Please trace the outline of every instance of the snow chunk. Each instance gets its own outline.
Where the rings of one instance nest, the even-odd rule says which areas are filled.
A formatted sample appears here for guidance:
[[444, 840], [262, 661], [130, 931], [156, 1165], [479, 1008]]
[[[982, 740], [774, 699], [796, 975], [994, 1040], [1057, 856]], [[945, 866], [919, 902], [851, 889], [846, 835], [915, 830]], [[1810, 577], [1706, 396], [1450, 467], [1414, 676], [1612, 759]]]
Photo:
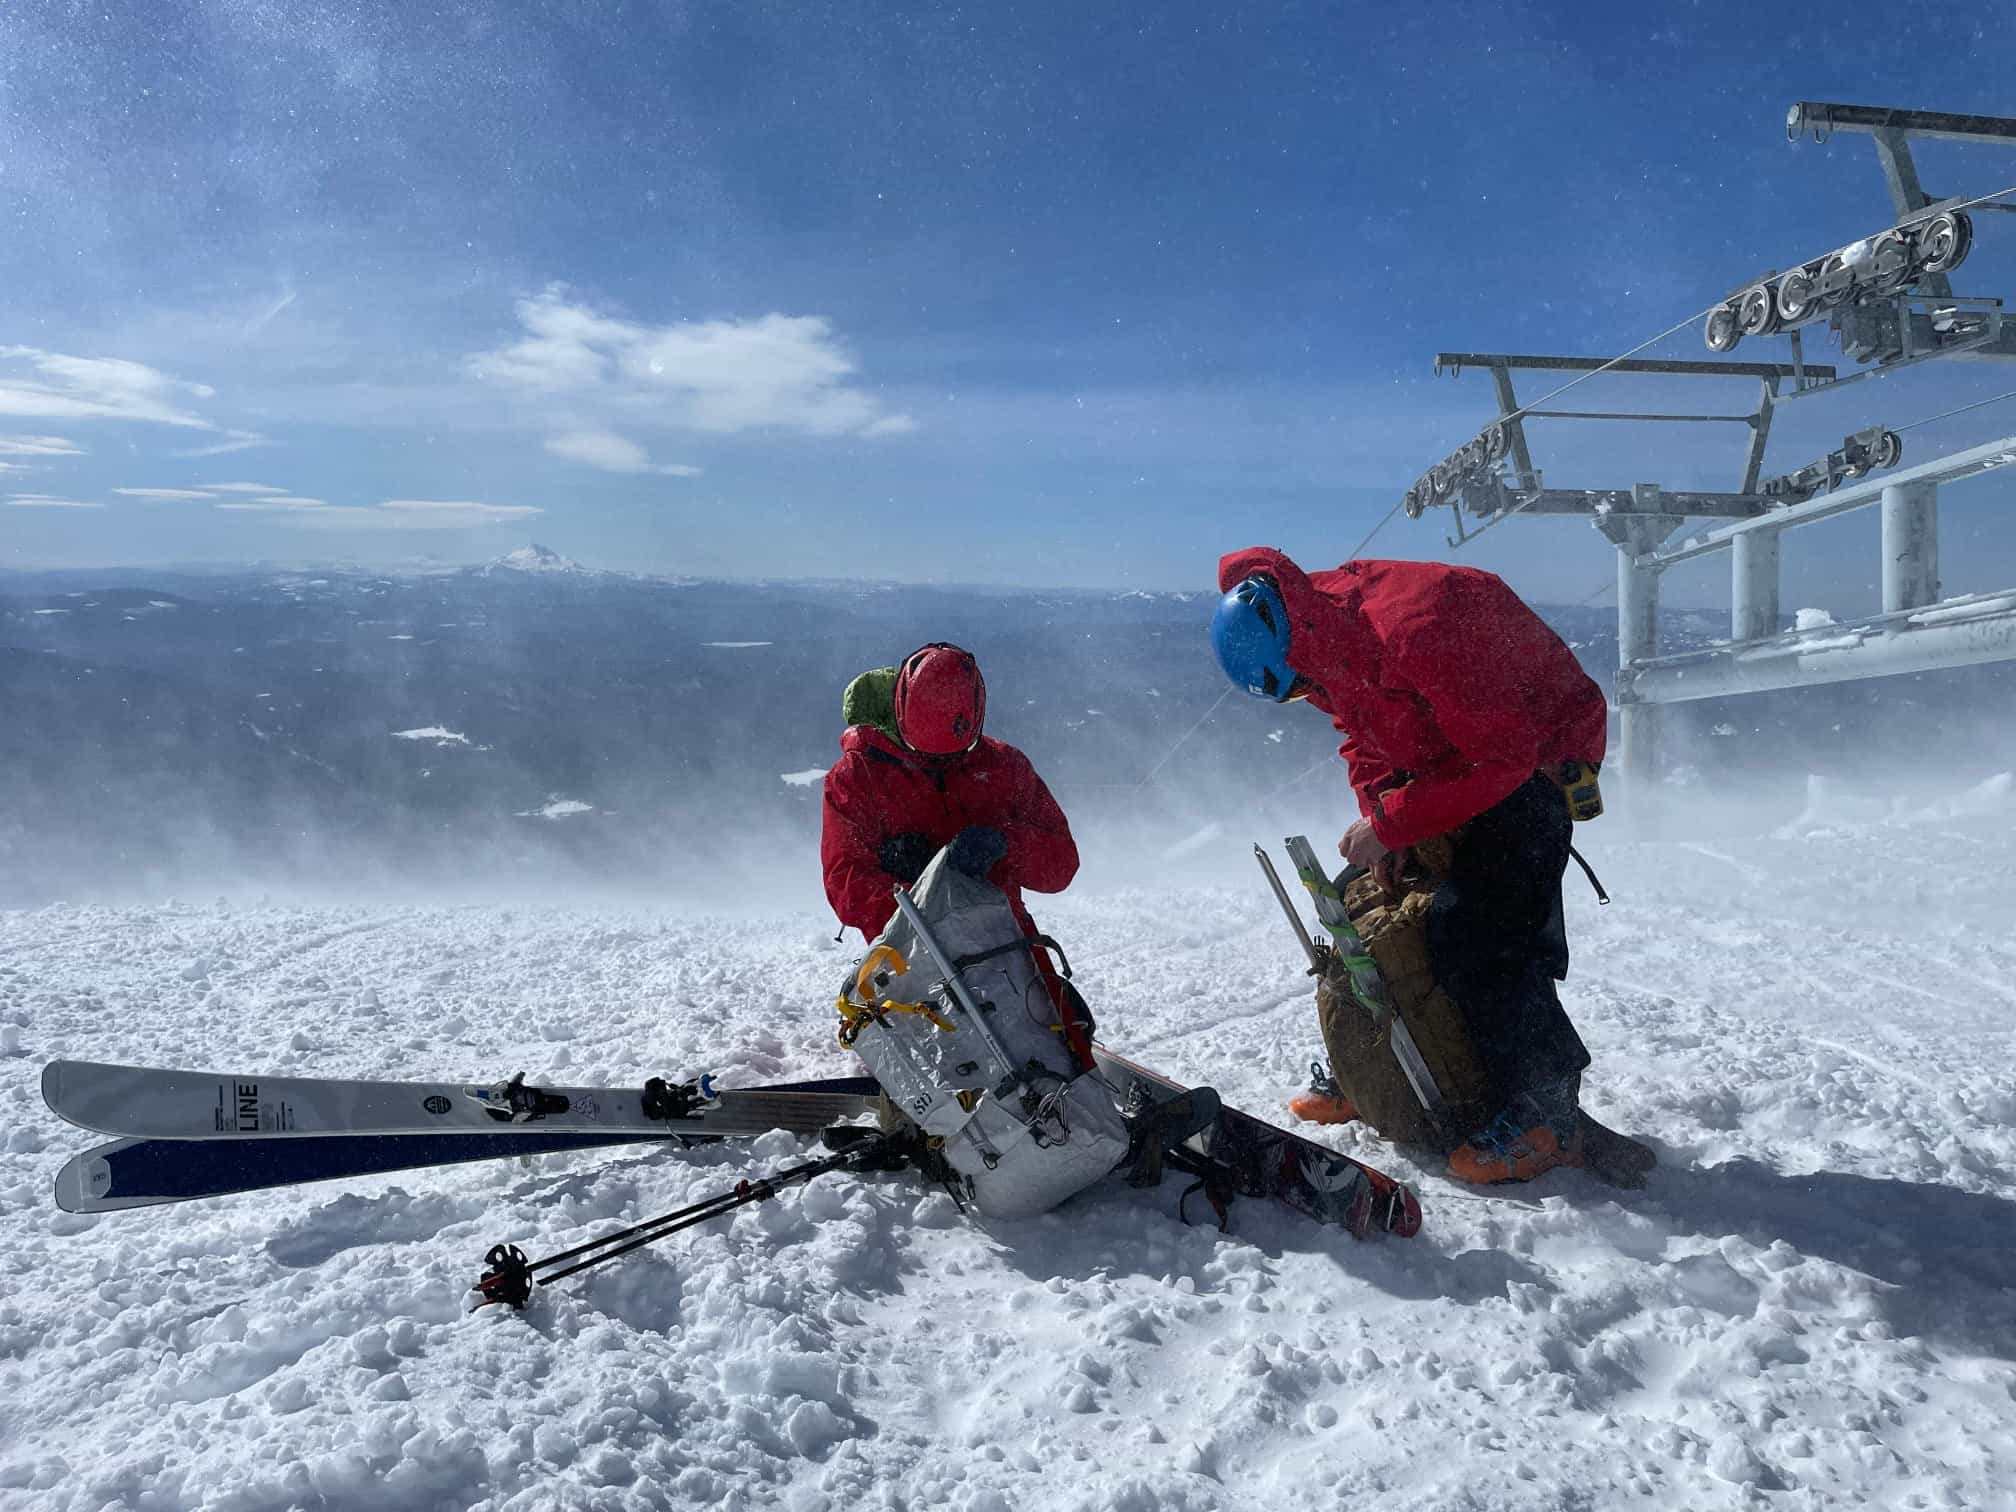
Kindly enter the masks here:
[[440, 747], [456, 747], [471, 748], [471, 743], [466, 735], [437, 725], [391, 732], [392, 738], [411, 741], [428, 741]]
[[1962, 621], [1979, 616], [2006, 613], [2016, 608], [2016, 594], [1957, 603], [1947, 606], [1935, 606], [1910, 616], [1909, 623], [1916, 625], [1932, 625]]
[[1812, 608], [1799, 608], [1795, 614], [1795, 628], [1799, 630], [1810, 630], [1830, 627], [1837, 624], [1832, 615], [1824, 609]]
[[796, 787], [809, 787], [817, 785], [823, 781], [828, 769], [822, 768], [811, 768], [805, 770], [781, 774], [781, 779], [785, 784]]
[[563, 798], [555, 794], [549, 796], [549, 801], [541, 808], [517, 812], [515, 817], [538, 817], [550, 820], [559, 820], [575, 815], [593, 812], [593, 806], [577, 800]]

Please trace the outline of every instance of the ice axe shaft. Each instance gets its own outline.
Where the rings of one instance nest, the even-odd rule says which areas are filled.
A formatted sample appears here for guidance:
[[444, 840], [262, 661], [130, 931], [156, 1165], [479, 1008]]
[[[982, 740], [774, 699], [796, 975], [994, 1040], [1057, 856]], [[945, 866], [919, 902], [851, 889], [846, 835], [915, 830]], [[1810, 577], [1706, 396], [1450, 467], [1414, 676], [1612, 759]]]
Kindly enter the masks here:
[[1270, 856], [1261, 845], [1255, 843], [1254, 853], [1270, 887], [1307, 957], [1311, 974], [1319, 974], [1325, 969], [1325, 952], [1313, 940], [1283, 883]]

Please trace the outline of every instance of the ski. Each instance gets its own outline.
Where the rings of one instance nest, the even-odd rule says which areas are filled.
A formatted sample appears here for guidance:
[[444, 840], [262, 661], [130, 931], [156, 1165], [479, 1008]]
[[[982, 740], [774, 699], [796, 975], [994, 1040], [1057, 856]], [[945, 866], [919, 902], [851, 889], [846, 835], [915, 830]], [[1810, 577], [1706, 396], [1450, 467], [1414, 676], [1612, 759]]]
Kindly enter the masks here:
[[[1322, 1223], [1340, 1226], [1361, 1239], [1378, 1230], [1409, 1238], [1420, 1230], [1422, 1216], [1418, 1199], [1407, 1186], [1371, 1167], [1233, 1108], [1222, 1106], [1216, 1119], [1163, 1158], [1198, 1176], [1223, 1225], [1231, 1196], [1267, 1197]], [[1186, 1096], [1192, 1089], [1095, 1044], [1095, 1062], [1123, 1105], [1144, 1100], [1156, 1105]]]
[[67, 1213], [98, 1213], [187, 1201], [255, 1190], [535, 1154], [570, 1152], [639, 1144], [713, 1142], [721, 1137], [636, 1133], [535, 1132], [530, 1134], [449, 1132], [432, 1134], [338, 1135], [314, 1139], [278, 1137], [231, 1140], [118, 1139], [86, 1151], [63, 1165], [55, 1180], [55, 1201]]
[[144, 1140], [225, 1141], [476, 1132], [521, 1137], [535, 1132], [740, 1134], [780, 1128], [809, 1133], [872, 1109], [879, 1090], [871, 1078], [853, 1077], [717, 1091], [709, 1077], [676, 1083], [654, 1079], [641, 1088], [528, 1088], [521, 1077], [483, 1087], [447, 1082], [389, 1082], [198, 1071], [58, 1060], [45, 1065], [41, 1084], [46, 1103], [59, 1118], [98, 1133]]

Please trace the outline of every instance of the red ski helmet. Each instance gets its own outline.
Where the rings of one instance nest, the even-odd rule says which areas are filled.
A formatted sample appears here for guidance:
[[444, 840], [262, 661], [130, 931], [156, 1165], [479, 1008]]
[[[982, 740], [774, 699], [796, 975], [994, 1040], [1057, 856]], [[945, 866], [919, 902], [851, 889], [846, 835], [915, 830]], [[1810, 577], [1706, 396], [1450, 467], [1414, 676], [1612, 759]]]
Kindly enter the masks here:
[[934, 643], [918, 649], [901, 665], [892, 697], [897, 730], [905, 745], [922, 754], [945, 756], [961, 754], [975, 746], [983, 733], [986, 698], [985, 683], [975, 659], [967, 650], [945, 643]]

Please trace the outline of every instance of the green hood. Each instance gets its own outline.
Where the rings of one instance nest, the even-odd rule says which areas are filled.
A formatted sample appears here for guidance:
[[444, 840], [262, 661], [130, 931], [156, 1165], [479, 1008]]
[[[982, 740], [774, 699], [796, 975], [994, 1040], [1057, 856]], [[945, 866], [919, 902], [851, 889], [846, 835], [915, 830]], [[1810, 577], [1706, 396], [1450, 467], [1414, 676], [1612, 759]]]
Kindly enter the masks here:
[[867, 725], [878, 729], [900, 746], [901, 742], [894, 715], [893, 696], [899, 668], [885, 667], [863, 672], [849, 683], [843, 695], [842, 711], [844, 724], [849, 727]]

